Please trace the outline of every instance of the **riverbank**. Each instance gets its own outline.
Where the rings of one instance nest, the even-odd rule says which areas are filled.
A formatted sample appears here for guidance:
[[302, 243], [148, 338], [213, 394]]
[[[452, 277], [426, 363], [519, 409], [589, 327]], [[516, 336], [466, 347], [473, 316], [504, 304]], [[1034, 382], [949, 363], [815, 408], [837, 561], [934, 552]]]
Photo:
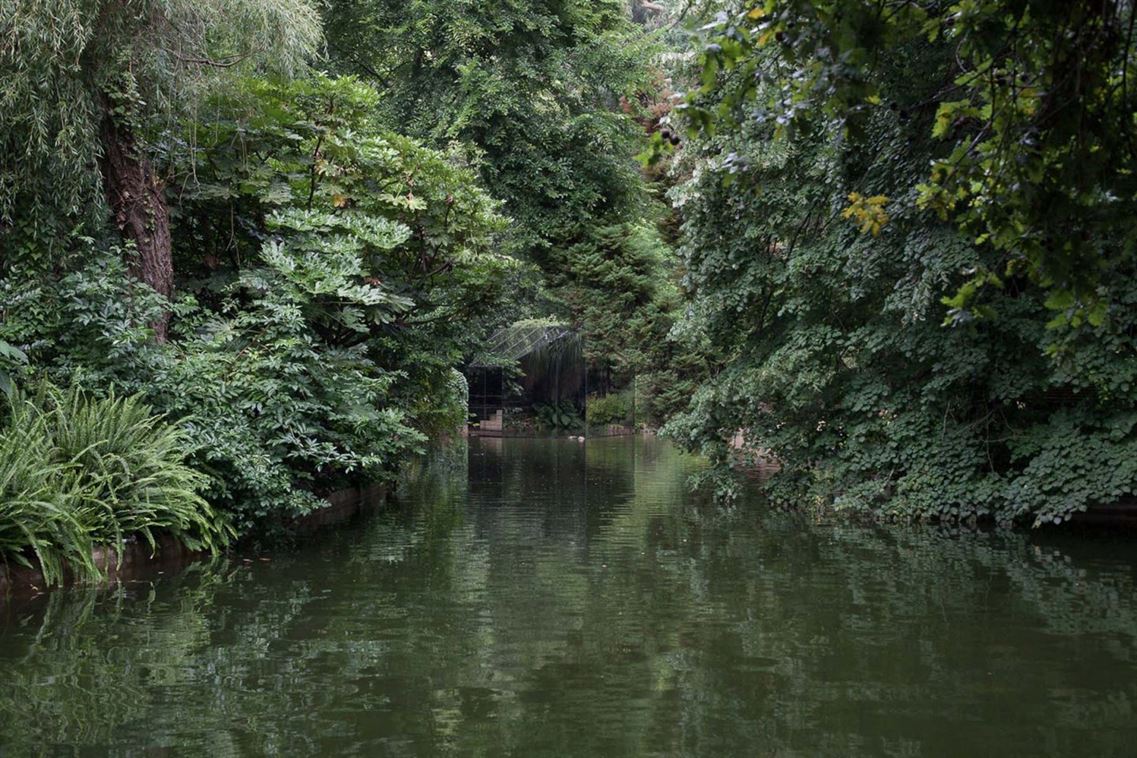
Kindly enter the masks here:
[[[1060, 524], [1042, 524], [1041, 528], [1051, 529], [1072, 526], [1091, 528], [1118, 528], [1137, 531], [1137, 497], [1128, 497], [1111, 504], [1092, 505], [1084, 511], [1072, 513], [1069, 519]], [[749, 480], [760, 484], [781, 470], [783, 464], [768, 450], [747, 444], [743, 430], [738, 430], [730, 439], [729, 445], [733, 459], [732, 464], [735, 469]], [[866, 519], [877, 523], [888, 521], [887, 517], [873, 515]], [[837, 513], [836, 509], [830, 506], [824, 506], [827, 511]]]
[[[210, 553], [192, 550], [168, 533], [159, 536], [154, 547], [139, 538], [133, 538], [125, 542], [121, 553], [113, 546], [98, 546], [92, 552], [92, 561], [104, 578], [95, 583], [77, 581], [74, 572], [65, 568], [63, 586], [74, 586], [78, 584], [95, 584], [101, 586], [111, 586], [121, 583], [152, 578], [161, 573], [179, 570], [198, 560], [208, 557]], [[302, 516], [289, 520], [286, 525], [292, 533], [303, 535], [328, 527], [344, 524], [362, 513], [376, 510], [386, 503], [388, 489], [384, 484], [338, 490], [325, 496], [326, 505]], [[0, 564], [0, 606], [9, 599], [35, 595], [51, 590], [41, 568]]]

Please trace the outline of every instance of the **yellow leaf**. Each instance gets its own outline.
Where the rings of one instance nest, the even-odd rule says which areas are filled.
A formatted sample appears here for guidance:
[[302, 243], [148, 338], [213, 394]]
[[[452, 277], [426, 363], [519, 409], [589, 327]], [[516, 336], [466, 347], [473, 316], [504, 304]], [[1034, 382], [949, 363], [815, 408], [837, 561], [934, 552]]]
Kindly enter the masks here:
[[761, 18], [767, 14], [764, 9], [760, 7], [756, 7], [747, 12], [747, 17], [752, 20], [756, 20]]
[[332, 198], [332, 202], [334, 207], [338, 208], [342, 208], [346, 207], [349, 201], [349, 198], [343, 195], [339, 194], [334, 194]]
[[857, 192], [852, 192], [848, 195], [849, 205], [841, 213], [842, 218], [853, 221], [863, 234], [870, 234], [876, 238], [891, 219], [884, 207], [889, 200], [885, 195], [877, 195], [866, 198]]

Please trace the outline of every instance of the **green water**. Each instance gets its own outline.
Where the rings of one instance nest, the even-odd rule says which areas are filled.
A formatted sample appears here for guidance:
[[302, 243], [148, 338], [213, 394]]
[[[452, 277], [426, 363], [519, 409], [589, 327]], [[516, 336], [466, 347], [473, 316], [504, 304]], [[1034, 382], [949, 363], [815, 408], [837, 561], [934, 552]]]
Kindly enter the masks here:
[[242, 555], [112, 590], [60, 592], [0, 610], [0, 754], [165, 755], [892, 755], [1137, 755], [1137, 540], [1086, 535], [956, 534], [933, 530], [818, 523], [745, 505], [723, 512], [688, 494], [684, 481], [693, 463], [654, 439], [592, 441], [473, 440], [416, 471], [389, 509], [267, 556]]

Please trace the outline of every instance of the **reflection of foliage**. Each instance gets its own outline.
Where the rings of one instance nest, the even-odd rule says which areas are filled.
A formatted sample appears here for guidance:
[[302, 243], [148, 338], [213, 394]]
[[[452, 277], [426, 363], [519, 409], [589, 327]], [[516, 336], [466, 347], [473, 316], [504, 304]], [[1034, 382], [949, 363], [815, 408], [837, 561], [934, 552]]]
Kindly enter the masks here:
[[584, 446], [552, 440], [476, 440], [409, 468], [392, 507], [351, 528], [316, 536], [303, 552], [274, 554], [271, 563], [203, 566], [177, 578], [112, 591], [51, 594], [44, 609], [14, 609], [0, 646], [0, 745], [18, 755], [45, 744], [127, 752], [172, 745], [190, 752], [328, 754], [350, 745], [376, 754], [397, 741], [403, 754], [749, 754], [757, 744], [774, 754], [846, 754], [980, 752], [992, 746], [1009, 755], [1032, 753], [1042, 744], [1056, 753], [1125, 754], [1137, 704], [1137, 606], [1130, 546], [1082, 537], [974, 533], [813, 523], [802, 515], [719, 509], [690, 501], [685, 482], [695, 465], [672, 449], [646, 440], [599, 440]]

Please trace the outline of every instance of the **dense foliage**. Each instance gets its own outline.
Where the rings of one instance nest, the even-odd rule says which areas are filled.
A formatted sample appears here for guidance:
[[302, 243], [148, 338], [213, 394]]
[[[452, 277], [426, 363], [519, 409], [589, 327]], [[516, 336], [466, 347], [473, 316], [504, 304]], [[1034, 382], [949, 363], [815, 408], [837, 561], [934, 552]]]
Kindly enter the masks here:
[[590, 362], [613, 368], [626, 383], [632, 375], [660, 369], [669, 362], [664, 339], [678, 298], [669, 277], [674, 267], [673, 253], [654, 231], [660, 204], [631, 157], [639, 151], [643, 120], [651, 116], [646, 105], [657, 96], [658, 72], [653, 60], [659, 46], [632, 18], [622, 0], [583, 0], [528, 2], [509, 0], [441, 7], [431, 0], [336, 0], [328, 2], [327, 25], [330, 51], [337, 66], [377, 83], [384, 93], [378, 105], [390, 122], [439, 147], [457, 141], [476, 149], [481, 177], [513, 221], [504, 240], [507, 250], [531, 266], [528, 284], [514, 299], [513, 319], [555, 314], [581, 330]]
[[101, 224], [103, 187], [98, 166], [103, 154], [104, 120], [111, 118], [140, 129], [155, 121], [166, 121], [215, 86], [226, 68], [237, 65], [297, 69], [317, 47], [321, 36], [315, 9], [304, 0], [94, 0], [63, 0], [47, 3], [24, 0], [4, 0], [0, 5], [0, 35], [6, 42], [0, 52], [0, 221], [21, 226], [42, 245], [47, 228], [65, 229], [78, 220]]
[[213, 104], [215, 117], [208, 130], [197, 129], [193, 165], [180, 167], [188, 186], [180, 196], [176, 232], [194, 242], [181, 268], [195, 276], [195, 293], [204, 300], [259, 256], [301, 297], [312, 301], [306, 313], [326, 341], [344, 348], [370, 342], [373, 357], [389, 369], [397, 366], [415, 382], [431, 371], [443, 375], [477, 344], [478, 335], [494, 321], [493, 309], [509, 289], [515, 263], [495, 250], [503, 223], [494, 200], [481, 190], [461, 148], [439, 153], [389, 131], [376, 120], [375, 109], [382, 98], [373, 88], [352, 79], [315, 78], [289, 83], [250, 81], [228, 100]]
[[[195, 106], [234, 71], [300, 70], [322, 40], [316, 11], [309, 0], [111, 0], [44, 2], [33, 0], [4, 0], [0, 13], [0, 31], [6, 43], [0, 51], [0, 222], [5, 228], [5, 246], [31, 250], [42, 259], [50, 259], [78, 228], [95, 236], [110, 222], [132, 246], [130, 273], [167, 298], [174, 290], [169, 212], [161, 176], [150, 154], [178, 117], [192, 114]], [[168, 312], [161, 311], [153, 323], [155, 340], [166, 339]]]
[[[1099, 155], [1126, 151], [1126, 132], [1072, 135], [1065, 115], [1049, 117], [1016, 100], [1012, 114], [982, 99], [1005, 97], [1026, 78], [1037, 91], [1015, 97], [1045, 101], [1055, 96], [1052, 63], [1037, 57], [1029, 43], [1078, 15], [1077, 4], [1005, 7], [1001, 4], [771, 2], [746, 4], [736, 15], [723, 14], [701, 32], [701, 84], [689, 94], [685, 121], [699, 137], [685, 158], [692, 178], [673, 193], [684, 217], [684, 251], [695, 319], [686, 332], [709, 341], [723, 366], [669, 428], [677, 437], [725, 462], [732, 430], [743, 428], [749, 444], [775, 455], [784, 467], [771, 489], [780, 501], [816, 500], [901, 517], [1060, 521], [1094, 503], [1110, 503], [1137, 490], [1134, 372], [1137, 344], [1133, 254], [1120, 220], [1134, 200], [1126, 174], [1096, 163]], [[1073, 110], [1120, 107], [1073, 92]], [[1063, 61], [1068, 37], [1045, 48]], [[1021, 144], [1028, 131], [1039, 144]]]
[[499, 297], [512, 264], [491, 250], [501, 219], [458, 156], [443, 155], [386, 132], [370, 119], [375, 92], [353, 81], [316, 78], [287, 83], [245, 81], [237, 92], [209, 104], [215, 116], [209, 128], [194, 127], [196, 142], [172, 141], [170, 161], [183, 182], [173, 224], [181, 296], [175, 304], [170, 344], [153, 345], [147, 327], [163, 308], [161, 300], [130, 280], [116, 250], [103, 252], [90, 240], [75, 254], [75, 270], [60, 278], [54, 269], [37, 273], [30, 261], [5, 282], [13, 308], [0, 329], [9, 341], [25, 345], [33, 363], [57, 376], [93, 387], [118, 385], [144, 394], [162, 411], [187, 419], [198, 465], [211, 476], [211, 498], [235, 514], [242, 529], [282, 514], [299, 514], [319, 504], [319, 492], [389, 475], [402, 453], [416, 447], [425, 433], [453, 429], [460, 392], [451, 369], [480, 334], [475, 322]]
[[537, 261], [564, 242], [578, 238], [598, 218], [614, 219], [635, 211], [643, 188], [629, 156], [634, 149], [635, 125], [617, 105], [621, 96], [631, 97], [645, 82], [645, 43], [619, 0], [582, 0], [527, 2], [508, 0], [442, 7], [430, 0], [337, 0], [327, 5], [329, 48], [340, 66], [374, 79], [385, 92], [381, 106], [400, 127], [439, 145], [454, 140], [477, 146], [483, 155], [483, 175], [492, 194], [503, 199], [516, 227], [512, 244]]
[[159, 534], [170, 534], [193, 550], [224, 548], [233, 534], [231, 526], [201, 496], [207, 478], [183, 462], [191, 443], [184, 431], [159, 419], [137, 398], [91, 398], [76, 390], [64, 392], [42, 382], [32, 394], [14, 393], [0, 425], [0, 555], [30, 567], [33, 554], [48, 584], [62, 580], [66, 568], [79, 579], [98, 578], [103, 570], [92, 558], [92, 547], [113, 544], [120, 552], [127, 538], [144, 539], [153, 549]]
[[[379, 93], [368, 84], [305, 72], [304, 59], [318, 45], [314, 6], [301, 0], [251, 0], [225, 14], [221, 3], [106, 4], [105, 13], [91, 18], [70, 5], [55, 7], [13, 0], [16, 7], [5, 19], [20, 39], [42, 39], [47, 47], [5, 48], [4, 191], [4, 224], [0, 231], [0, 382], [4, 398], [44, 376], [98, 398], [135, 392], [176, 426], [179, 451], [193, 468], [194, 507], [220, 509], [242, 535], [280, 524], [321, 504], [323, 494], [343, 486], [390, 477], [405, 454], [420, 447], [427, 436], [450, 432], [466, 418], [466, 384], [454, 369], [501, 318], [503, 298], [515, 288], [517, 264], [498, 251], [505, 222], [460, 145], [439, 152], [392, 132], [381, 119]], [[3, 558], [20, 562], [54, 542], [28, 538], [4, 542]], [[10, 421], [11, 435], [34, 434], [32, 416], [16, 413]], [[28, 102], [48, 82], [55, 96]], [[127, 521], [121, 528], [147, 537], [146, 528]], [[118, 97], [127, 86], [138, 98], [123, 104]], [[95, 530], [87, 543], [108, 539], [106, 530]], [[43, 162], [59, 160], [59, 173]]]
[[[916, 187], [915, 203], [955, 222], [989, 254], [952, 300], [954, 319], [986, 314], [982, 295], [1002, 286], [1005, 278], [1026, 277], [1050, 292], [1047, 304], [1057, 322], [1102, 324], [1108, 314], [1114, 276], [1127, 273], [1135, 241], [1131, 223], [1137, 145], [1133, 115], [1137, 102], [1128, 71], [1134, 62], [1134, 9], [1129, 2], [982, 2], [831, 0], [751, 0], [719, 14], [700, 45], [702, 87], [684, 109], [695, 131], [752, 120], [772, 123], [777, 134], [825, 126], [854, 134], [875, 124], [883, 110], [918, 123], [937, 140], [928, 153], [931, 170]], [[937, 62], [901, 72], [908, 91], [897, 92], [888, 82], [914, 56], [933, 56]]]
[[[0, 518], [4, 560], [39, 560], [58, 579], [62, 558], [82, 564], [91, 543], [174, 533], [201, 545], [291, 522], [338, 488], [391, 477], [402, 458], [465, 420], [468, 389], [460, 371], [498, 329], [539, 317], [572, 326], [590, 371], [605, 378], [587, 423], [668, 420], [671, 434], [727, 468], [740, 428], [750, 452], [766, 451], [783, 465], [770, 489], [779, 500], [810, 499], [897, 517], [1061, 521], [1080, 509], [1137, 492], [1137, 310], [1132, 63], [1134, 16], [1130, 3], [816, 0], [667, 1], [555, 0], [443, 4], [428, 0], [92, 0], [0, 0], [0, 199], [0, 404], [13, 481], [28, 483]], [[147, 482], [165, 476], [189, 493], [152, 522], [128, 516], [152, 497], [126, 480], [101, 479], [99, 451], [126, 459], [129, 436], [99, 424], [100, 407], [161, 450], [137, 466]], [[95, 486], [115, 513], [64, 544], [62, 499], [91, 497]], [[546, 428], [578, 429], [583, 409], [552, 404], [539, 413]], [[692, 52], [679, 29], [696, 28]]]

